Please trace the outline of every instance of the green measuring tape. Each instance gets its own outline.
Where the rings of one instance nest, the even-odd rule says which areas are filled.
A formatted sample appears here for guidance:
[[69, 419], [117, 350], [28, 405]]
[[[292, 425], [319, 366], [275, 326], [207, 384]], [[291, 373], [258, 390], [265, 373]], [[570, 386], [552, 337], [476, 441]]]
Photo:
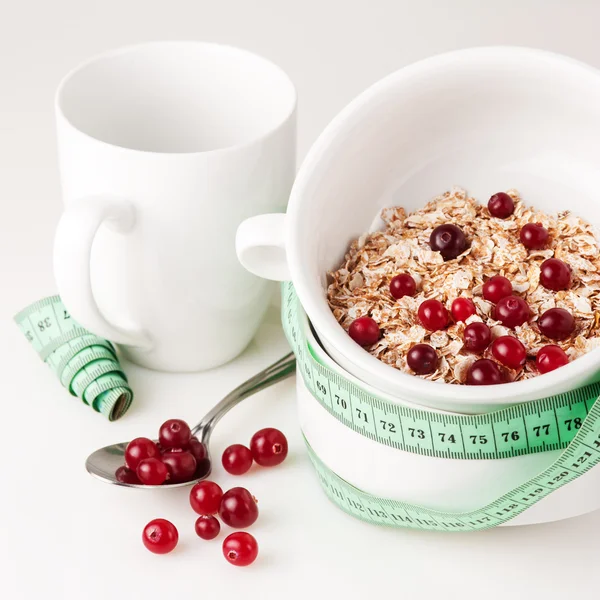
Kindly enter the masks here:
[[83, 328], [71, 317], [58, 295], [40, 300], [29, 306], [17, 314], [14, 319], [25, 336], [39, 355], [58, 377], [62, 385], [68, 389], [72, 395], [79, 397], [86, 403], [112, 421], [124, 415], [133, 400], [133, 393], [121, 368], [113, 344], [92, 334]]
[[332, 472], [315, 454], [309, 446], [309, 454], [327, 495], [343, 510], [366, 521], [393, 526], [446, 531], [488, 529], [507, 522], [549, 494], [588, 471], [600, 461], [600, 404], [596, 400], [600, 394], [600, 383], [595, 383], [564, 394], [482, 415], [452, 415], [405, 407], [368, 393], [315, 358], [305, 335], [304, 313], [291, 282], [282, 284], [282, 319], [285, 333], [297, 359], [297, 369], [311, 393], [324, 409], [344, 425], [372, 440], [404, 451], [441, 458], [491, 460], [559, 449], [565, 450], [552, 465], [538, 475], [481, 509], [463, 513], [450, 513], [377, 497], [359, 490]]

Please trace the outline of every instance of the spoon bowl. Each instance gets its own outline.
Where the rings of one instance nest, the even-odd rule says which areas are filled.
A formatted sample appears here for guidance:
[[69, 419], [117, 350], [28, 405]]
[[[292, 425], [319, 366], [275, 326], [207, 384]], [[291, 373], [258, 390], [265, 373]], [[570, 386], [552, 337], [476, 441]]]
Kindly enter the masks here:
[[165, 483], [160, 486], [131, 483], [117, 480], [116, 471], [125, 464], [125, 451], [129, 442], [123, 442], [103, 447], [95, 451], [87, 458], [85, 466], [89, 474], [106, 483], [127, 487], [142, 489], [154, 489], [177, 488], [192, 485], [206, 478], [210, 475], [212, 463], [209, 444], [211, 435], [218, 421], [232, 408], [246, 398], [290, 376], [295, 372], [296, 362], [292, 352], [237, 387], [212, 408], [192, 430], [192, 435], [196, 436], [205, 446], [207, 451], [207, 469], [196, 477], [188, 481], [176, 483]]

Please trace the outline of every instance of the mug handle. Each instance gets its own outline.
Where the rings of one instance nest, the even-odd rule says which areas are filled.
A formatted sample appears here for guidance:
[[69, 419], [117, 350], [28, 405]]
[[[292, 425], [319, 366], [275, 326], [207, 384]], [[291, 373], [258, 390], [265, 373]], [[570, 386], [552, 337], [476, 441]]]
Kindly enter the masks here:
[[285, 244], [285, 223], [286, 215], [282, 213], [274, 213], [255, 216], [247, 219], [240, 224], [236, 233], [236, 253], [241, 264], [250, 272], [262, 278], [278, 281], [287, 281], [291, 280], [287, 262]]
[[123, 199], [99, 197], [89, 197], [73, 203], [66, 208], [60, 220], [56, 231], [54, 243], [54, 273], [59, 292], [65, 305], [79, 323], [95, 334], [117, 343], [150, 349], [151, 343], [148, 334], [140, 328], [122, 328], [109, 323], [102, 314], [94, 298], [91, 283], [90, 261], [93, 242], [99, 228], [103, 224], [120, 233], [125, 234], [131, 231], [135, 223], [135, 210], [132, 203]]

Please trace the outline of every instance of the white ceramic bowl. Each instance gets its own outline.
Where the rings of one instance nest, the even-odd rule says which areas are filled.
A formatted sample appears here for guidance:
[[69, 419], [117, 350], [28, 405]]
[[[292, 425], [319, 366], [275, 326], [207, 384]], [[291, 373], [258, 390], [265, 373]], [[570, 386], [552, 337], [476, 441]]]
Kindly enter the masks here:
[[[479, 509], [543, 471], [559, 457], [561, 450], [496, 460], [460, 460], [435, 458], [399, 450], [371, 440], [341, 423], [324, 409], [315, 399], [298, 372], [297, 379], [297, 397], [300, 426], [307, 440], [318, 457], [339, 476], [359, 489], [376, 496], [415, 504], [442, 511], [461, 512]], [[595, 468], [544, 498], [510, 521], [506, 525], [522, 525], [554, 521], [580, 515], [600, 508], [600, 469]], [[304, 314], [302, 323], [306, 337], [319, 361], [362, 388], [368, 393], [387, 400], [411, 406], [363, 383], [337, 365], [322, 349], [312, 334]]]
[[250, 271], [271, 279], [292, 279], [302, 304], [328, 353], [347, 371], [384, 392], [427, 406], [472, 413], [489, 411], [508, 404], [542, 398], [583, 385], [599, 378], [600, 350], [596, 350], [551, 373], [525, 381], [482, 388], [439, 384], [405, 374], [379, 361], [354, 343], [337, 323], [326, 303], [326, 272], [339, 265], [350, 241], [371, 228], [382, 207], [399, 204], [412, 211], [453, 185], [460, 185], [484, 202], [495, 191], [516, 187], [527, 202], [547, 211], [570, 209], [596, 224], [600, 223], [600, 76], [597, 70], [568, 58], [532, 49], [498, 47], [469, 49], [433, 57], [400, 70], [365, 91], [335, 118], [310, 150], [293, 187], [287, 214], [254, 217], [240, 225], [237, 238], [238, 257]]

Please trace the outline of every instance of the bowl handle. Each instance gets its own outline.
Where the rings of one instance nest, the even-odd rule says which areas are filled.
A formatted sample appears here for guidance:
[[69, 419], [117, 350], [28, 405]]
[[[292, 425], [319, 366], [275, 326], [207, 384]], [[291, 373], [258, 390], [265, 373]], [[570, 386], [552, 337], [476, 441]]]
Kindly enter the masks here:
[[262, 278], [279, 281], [287, 281], [291, 279], [287, 264], [285, 244], [285, 223], [286, 215], [282, 213], [258, 215], [247, 219], [239, 225], [236, 235], [236, 250], [239, 261], [248, 271]]

